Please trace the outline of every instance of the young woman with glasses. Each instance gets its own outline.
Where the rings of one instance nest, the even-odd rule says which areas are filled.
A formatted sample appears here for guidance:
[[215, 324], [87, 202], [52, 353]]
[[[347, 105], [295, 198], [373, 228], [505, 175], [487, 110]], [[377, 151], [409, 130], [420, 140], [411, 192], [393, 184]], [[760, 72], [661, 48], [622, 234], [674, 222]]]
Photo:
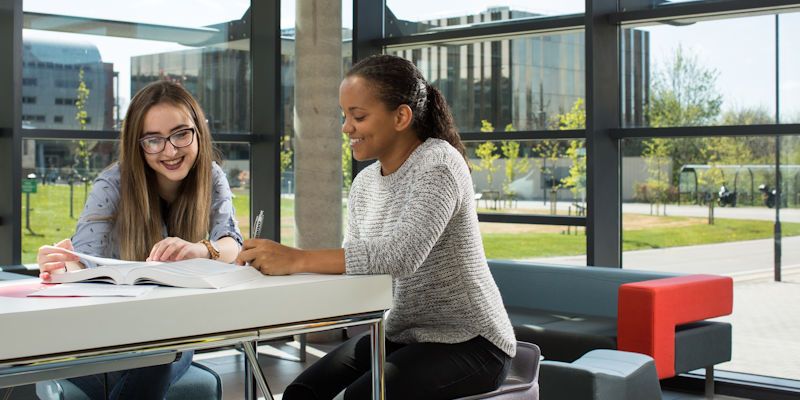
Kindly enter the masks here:
[[[172, 261], [194, 258], [210, 258], [232, 263], [240, 250], [242, 238], [235, 219], [231, 192], [223, 170], [215, 163], [210, 133], [203, 111], [188, 91], [176, 83], [161, 81], [144, 86], [131, 100], [120, 135], [120, 160], [103, 171], [95, 181], [72, 238], [60, 241], [56, 246], [90, 255], [136, 261]], [[179, 360], [171, 364], [72, 379], [91, 399], [163, 398], [170, 385], [189, 368], [191, 353], [184, 353]], [[52, 274], [66, 272], [68, 264], [91, 268], [91, 263], [59, 250], [42, 248], [37, 257], [41, 278], [47, 282]]]

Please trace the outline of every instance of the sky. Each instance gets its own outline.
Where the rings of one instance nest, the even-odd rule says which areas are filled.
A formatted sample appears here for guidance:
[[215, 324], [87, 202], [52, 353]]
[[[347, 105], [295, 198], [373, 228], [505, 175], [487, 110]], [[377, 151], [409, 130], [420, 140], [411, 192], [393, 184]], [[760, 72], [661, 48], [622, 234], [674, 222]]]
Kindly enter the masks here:
[[[638, 28], [650, 31], [651, 66], [656, 69], [663, 65], [679, 45], [696, 55], [701, 64], [719, 72], [717, 87], [724, 97], [723, 110], [747, 107], [761, 107], [775, 112], [775, 16], [752, 17], [702, 22], [680, 27], [660, 24]], [[138, 1], [78, 0], [67, 2], [56, 0], [23, 0], [24, 11], [186, 27], [200, 27], [240, 18], [247, 10], [250, 1], [242, 0], [148, 0]], [[513, 9], [548, 15], [557, 15], [583, 12], [585, 0], [499, 0], [491, 1], [469, 0], [387, 0], [387, 5], [398, 18], [416, 21], [478, 13], [495, 6], [507, 6]], [[176, 43], [25, 30], [23, 36], [84, 41], [97, 46], [104, 61], [112, 63], [121, 76], [120, 96], [126, 103], [130, 96], [130, 56], [158, 53], [188, 48]], [[780, 80], [781, 112], [785, 123], [791, 118], [800, 123], [800, 54], [798, 42], [791, 43], [786, 39], [800, 37], [800, 12], [781, 16], [781, 44]], [[294, 1], [283, 1], [281, 7], [281, 28], [294, 27]], [[352, 2], [343, 1], [342, 25], [352, 29]]]

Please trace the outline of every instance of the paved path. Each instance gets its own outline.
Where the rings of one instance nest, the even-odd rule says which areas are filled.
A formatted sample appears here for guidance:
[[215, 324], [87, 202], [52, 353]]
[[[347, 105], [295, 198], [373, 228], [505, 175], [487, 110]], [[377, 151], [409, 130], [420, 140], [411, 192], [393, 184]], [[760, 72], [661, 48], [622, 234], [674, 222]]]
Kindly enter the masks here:
[[[762, 206], [760, 207], [715, 207], [715, 217], [722, 218], [774, 221], [776, 210]], [[668, 216], [675, 216], [698, 217], [704, 218], [708, 216], [708, 206], [686, 205], [667, 205], [666, 210]], [[647, 203], [623, 203], [623, 213], [640, 214], [651, 215], [651, 206]], [[548, 212], [549, 208], [549, 202], [546, 206], [540, 201], [519, 201], [516, 206], [517, 211], [520, 209], [532, 209], [538, 212]], [[796, 208], [783, 208], [780, 210], [782, 222], [800, 222], [800, 209]], [[557, 205], [558, 212], [566, 212], [570, 206], [574, 207], [571, 202], [564, 202], [560, 201]], [[497, 211], [504, 212], [509, 211], [510, 209], [503, 208]], [[482, 202], [480, 202], [481, 207], [487, 206]]]
[[[623, 252], [623, 264], [625, 268], [686, 273], [707, 273], [733, 276], [759, 274], [772, 274], [774, 262], [774, 247], [772, 238], [757, 240], [701, 245], [632, 251]], [[784, 238], [782, 244], [782, 265], [784, 269], [800, 268], [800, 236]], [[540, 262], [575, 265], [586, 265], [585, 255], [576, 256], [554, 257], [534, 259]]]
[[[775, 221], [776, 209], [770, 209], [766, 207], [715, 207], [714, 212], [716, 218], [722, 218]], [[704, 206], [686, 205], [667, 205], [666, 210], [668, 216], [708, 217], [708, 207]], [[623, 203], [623, 213], [650, 214], [650, 205], [642, 203]], [[793, 208], [780, 210], [781, 221], [786, 222], [800, 222], [800, 209]]]

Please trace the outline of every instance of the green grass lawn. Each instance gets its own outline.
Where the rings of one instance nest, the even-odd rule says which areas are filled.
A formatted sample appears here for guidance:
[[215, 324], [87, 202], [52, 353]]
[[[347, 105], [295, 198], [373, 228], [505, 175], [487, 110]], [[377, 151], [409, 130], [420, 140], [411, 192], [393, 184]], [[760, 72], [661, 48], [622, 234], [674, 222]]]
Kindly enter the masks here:
[[[30, 228], [37, 235], [32, 235], [26, 228], [26, 195], [22, 194], [22, 209], [21, 213], [22, 223], [22, 263], [36, 263], [36, 254], [39, 247], [45, 244], [52, 244], [62, 239], [70, 237], [73, 233], [79, 216], [84, 207], [84, 186], [80, 184], [74, 186], [73, 201], [73, 207], [74, 219], [70, 217], [70, 190], [68, 185], [38, 185], [36, 194], [30, 194]], [[88, 194], [91, 190], [91, 185], [87, 189]]]
[[[625, 251], [662, 248], [772, 238], [774, 226], [771, 221], [762, 221], [723, 219], [717, 219], [713, 226], [704, 223], [681, 227], [660, 227], [656, 226], [645, 229], [623, 231], [623, 250]], [[555, 233], [483, 233], [483, 240], [487, 258], [510, 258], [517, 259], [559, 256], [580, 255], [585, 254], [585, 237], [582, 233], [577, 235], [566, 235]], [[800, 223], [782, 223], [783, 236], [800, 236]], [[658, 217], [665, 223], [688, 219], [684, 217]]]
[[[669, 225], [687, 221], [686, 217], [658, 217], [659, 223], [649, 224], [646, 229], [626, 230], [623, 235], [623, 247], [625, 251], [631, 250], [650, 249], [768, 238], [772, 237], [773, 223], [768, 221], [717, 219], [715, 226], [699, 223], [677, 227]], [[73, 200], [74, 219], [69, 217], [69, 187], [65, 185], [39, 185], [37, 193], [31, 195], [31, 206], [30, 225], [36, 236], [30, 234], [25, 227], [25, 195], [22, 196], [22, 259], [24, 263], [34, 263], [37, 250], [42, 244], [51, 244], [72, 235], [84, 203], [84, 187], [75, 185]], [[509, 258], [516, 259], [585, 254], [585, 235], [566, 235], [548, 232], [497, 233], [483, 232], [484, 247], [488, 258]], [[249, 235], [251, 217], [249, 211], [250, 196], [248, 191], [236, 189], [234, 193], [234, 205], [241, 230], [247, 239]], [[289, 198], [281, 198], [282, 243], [293, 245], [293, 232], [294, 200]], [[800, 223], [783, 223], [783, 236], [800, 236]]]

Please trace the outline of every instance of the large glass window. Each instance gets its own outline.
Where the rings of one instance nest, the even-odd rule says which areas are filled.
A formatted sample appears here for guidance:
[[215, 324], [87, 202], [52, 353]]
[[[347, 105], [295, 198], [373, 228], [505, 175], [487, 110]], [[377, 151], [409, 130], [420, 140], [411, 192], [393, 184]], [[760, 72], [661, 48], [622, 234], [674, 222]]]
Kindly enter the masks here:
[[800, 36], [800, 13], [778, 14], [779, 39], [779, 110], [781, 123], [800, 123], [800, 54], [797, 50], [797, 40]]
[[[118, 141], [106, 140], [52, 140], [28, 139], [23, 142], [21, 179], [35, 181], [35, 192], [22, 194], [22, 263], [35, 263], [38, 249], [41, 245], [50, 244], [72, 236], [88, 195], [92, 191], [93, 180], [105, 169], [118, 160]], [[234, 195], [233, 199], [237, 221], [243, 234], [247, 237], [250, 225], [250, 157], [249, 144], [218, 143], [220, 163]]]
[[[781, 180], [776, 177], [776, 141], [774, 137], [724, 137], [627, 140], [623, 141], [623, 263], [626, 268], [674, 272], [687, 274], [706, 273], [729, 276], [734, 279], [734, 309], [732, 316], [723, 319], [733, 322], [733, 361], [718, 366], [718, 370], [800, 379], [797, 369], [793, 367], [798, 353], [786, 350], [800, 347], [800, 342], [790, 327], [800, 324], [800, 313], [779, 311], [800, 301], [800, 291], [796, 290], [800, 260], [800, 210], [798, 190], [800, 175], [800, 149], [797, 136], [781, 138]], [[775, 266], [774, 262], [776, 207], [780, 209], [783, 282], [774, 282]], [[779, 183], [783, 191], [782, 201], [776, 201], [775, 188]]]
[[[244, 18], [249, 8], [249, 1], [204, 4], [201, 8], [188, 1], [169, 2], [159, 6], [158, 11], [132, 3], [107, 2], [88, 0], [67, 3], [27, 0], [23, 2], [24, 11], [23, 50], [23, 97], [35, 97], [38, 101], [23, 104], [23, 114], [33, 116], [23, 121], [24, 128], [49, 129], [113, 130], [118, 128], [133, 94], [147, 83], [161, 79], [169, 79], [182, 83], [200, 101], [213, 133], [248, 133], [250, 129], [250, 86], [249, 19]], [[75, 118], [82, 112], [89, 118]]]
[[[297, 119], [295, 103], [295, 85], [297, 81], [296, 70], [297, 53], [296, 49], [297, 31], [297, 21], [296, 2], [283, 0], [281, 4], [281, 112], [282, 120], [280, 168], [281, 172], [281, 198], [280, 202], [281, 216], [281, 243], [292, 246], [296, 244], [296, 173], [295, 149], [297, 144], [295, 125]], [[342, 74], [352, 67], [353, 2], [343, 1], [341, 5]], [[352, 160], [348, 138], [341, 133], [341, 167], [343, 184], [341, 193], [343, 210], [342, 215], [343, 233], [347, 218], [346, 201], [352, 178]], [[330, 134], [337, 135], [339, 128], [338, 124]], [[330, 98], [331, 104], [338, 104], [338, 98]], [[336, 77], [336, 86], [343, 76]]]
[[[476, 207], [479, 214], [507, 214], [508, 222], [482, 222], [481, 227], [487, 258], [553, 260], [560, 263], [585, 265], [585, 231], [583, 227], [509, 223], [519, 216], [582, 217], [586, 215], [586, 169], [584, 140], [555, 138], [546, 140], [514, 139], [514, 132], [550, 130], [580, 130], [585, 129], [585, 47], [583, 30], [536, 35], [523, 34], [501, 39], [474, 39], [468, 37], [435, 44], [389, 46], [384, 52], [408, 59], [415, 63], [429, 82], [441, 90], [449, 104], [459, 132], [471, 134], [465, 144], [472, 173]], [[515, 3], [501, 7], [471, 10], [469, 2], [450, 6], [447, 17], [439, 17], [430, 7], [411, 9], [409, 4], [389, 1], [387, 5], [387, 36], [406, 35], [477, 23], [583, 12], [583, 2], [569, 2], [562, 4]], [[643, 53], [631, 50], [632, 57], [642, 59]], [[427, 10], [424, 16], [415, 15], [421, 9]], [[495, 134], [502, 134], [504, 139], [492, 139]]]
[[586, 235], [583, 227], [565, 226], [480, 222], [480, 228], [485, 255], [489, 259], [506, 259], [580, 266], [586, 265]]
[[[630, 127], [644, 126], [657, 127], [766, 124], [775, 123], [776, 109], [775, 15], [760, 16], [706, 21], [672, 20], [635, 28], [645, 34], [640, 39], [626, 34], [621, 35], [621, 47], [626, 50], [631, 47], [647, 49], [641, 61], [631, 57], [625, 52], [621, 60], [622, 76], [623, 125]], [[644, 121], [629, 113], [636, 108], [627, 107], [629, 103], [639, 103], [639, 95], [643, 96]], [[793, 95], [787, 93], [788, 98], [783, 107], [790, 109], [795, 108]], [[786, 83], [791, 83], [794, 75], [790, 71]], [[630, 70], [640, 70], [640, 73], [630, 74]], [[630, 87], [642, 89], [631, 92]], [[796, 28], [787, 27], [787, 32]]]
[[81, 140], [68, 141], [60, 140], [24, 140], [22, 156], [22, 178], [28, 181], [28, 193], [22, 193], [22, 263], [35, 263], [38, 248], [46, 243], [50, 245], [65, 238], [72, 236], [74, 229], [87, 197], [91, 190], [92, 178], [117, 159], [118, 145], [117, 141]]
[[506, 0], [489, 5], [484, 1], [469, 0], [465, 1], [441, 1], [433, 2], [421, 0], [386, 0], [386, 36], [390, 37], [411, 35], [420, 33], [440, 31], [452, 26], [465, 26], [514, 19], [553, 17], [568, 14], [580, 14], [584, 12], [584, 1], [576, 0], [551, 1], [543, 0], [524, 1], [512, 0]]
[[466, 132], [476, 132], [485, 128], [485, 121], [500, 129], [517, 130], [546, 130], [560, 129], [559, 115], [566, 113], [585, 98], [584, 36], [582, 32], [522, 37], [508, 40], [476, 41], [401, 49], [390, 49], [386, 52], [412, 60], [421, 69], [427, 80], [440, 89], [449, 103], [459, 130]]
[[245, 143], [215, 143], [220, 155], [220, 165], [226, 176], [233, 195], [233, 203], [235, 211], [235, 216], [241, 232], [245, 239], [249, 238], [251, 221], [254, 219], [250, 216], [251, 202], [250, 196], [253, 183], [250, 174], [250, 162], [251, 156], [250, 145]]
[[[30, 206], [22, 217], [22, 262], [33, 263], [38, 247], [71, 236], [93, 181], [101, 171], [117, 160], [117, 142], [112, 140], [95, 140], [99, 132], [105, 139], [119, 130], [132, 95], [149, 82], [164, 79], [175, 81], [187, 88], [199, 102], [213, 134], [250, 133], [250, 66], [248, 1], [206, 4], [199, 8], [190, 2], [173, 2], [160, 6], [158, 13], [138, 5], [86, 0], [69, 3], [27, 0], [23, 2], [24, 20], [22, 59], [22, 128], [42, 130], [37, 136], [46, 137], [50, 131], [62, 131], [52, 136], [75, 138], [66, 140], [24, 139], [22, 148], [21, 179], [35, 179], [38, 183], [37, 193], [23, 194], [23, 205], [29, 198]], [[240, 227], [246, 236], [249, 229], [250, 191], [250, 153], [248, 144], [220, 143], [221, 165], [234, 192], [234, 202]]]
[[584, 141], [576, 139], [570, 140], [491, 140], [491, 133], [487, 133], [487, 140], [479, 142], [470, 141], [466, 143], [467, 154], [471, 168], [477, 210], [481, 213], [505, 213], [529, 215], [585, 216], [586, 202], [586, 166]]

